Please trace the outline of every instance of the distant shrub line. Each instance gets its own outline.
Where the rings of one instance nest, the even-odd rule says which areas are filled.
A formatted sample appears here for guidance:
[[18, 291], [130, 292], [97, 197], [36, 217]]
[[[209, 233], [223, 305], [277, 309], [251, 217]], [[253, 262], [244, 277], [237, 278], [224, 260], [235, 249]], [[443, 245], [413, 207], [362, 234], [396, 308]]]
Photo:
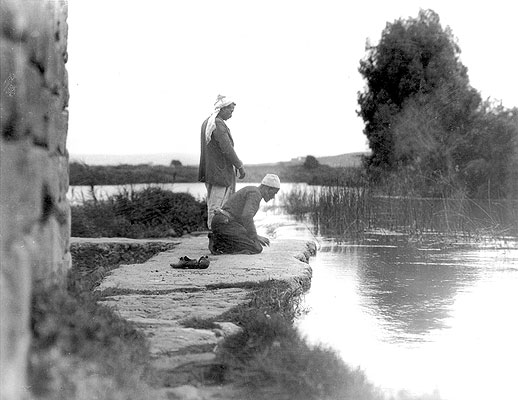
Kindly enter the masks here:
[[[120, 185], [155, 183], [189, 183], [198, 181], [198, 166], [169, 166], [143, 164], [139, 165], [97, 165], [91, 166], [83, 163], [71, 162], [69, 168], [70, 185], [77, 186]], [[281, 163], [245, 166], [247, 174], [243, 182], [257, 183], [261, 181], [265, 174], [274, 173], [278, 175], [282, 182], [298, 182], [317, 185], [328, 184], [335, 184], [344, 175], [357, 168], [332, 167], [316, 163], [296, 164], [279, 162]]]
[[192, 166], [169, 166], [144, 164], [136, 165], [123, 164], [117, 165], [88, 165], [84, 163], [72, 162], [69, 165], [69, 171], [70, 185], [82, 185], [86, 186], [109, 185], [135, 184], [142, 183], [163, 183], [186, 182], [193, 182], [197, 181], [197, 168]]

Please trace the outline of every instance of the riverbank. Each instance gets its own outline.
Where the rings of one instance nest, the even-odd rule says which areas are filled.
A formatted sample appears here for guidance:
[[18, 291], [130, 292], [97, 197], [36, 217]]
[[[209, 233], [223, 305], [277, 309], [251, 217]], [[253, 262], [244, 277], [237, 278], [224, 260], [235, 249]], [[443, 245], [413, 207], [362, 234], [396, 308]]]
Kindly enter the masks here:
[[[320, 345], [310, 345], [294, 325], [294, 320], [302, 314], [302, 296], [312, 280], [312, 270], [307, 262], [315, 251], [315, 239], [305, 227], [276, 218], [274, 224], [262, 219], [262, 227], [272, 239], [272, 245], [260, 255], [210, 256], [210, 266], [204, 270], [173, 270], [169, 264], [186, 255], [192, 258], [208, 253], [206, 236], [187, 236], [177, 239], [71, 238], [71, 249], [74, 266], [68, 279], [68, 288], [41, 288], [34, 293], [32, 324], [35, 338], [31, 360], [31, 391], [35, 398], [43, 400], [87, 400], [91, 399], [142, 400], [239, 400], [243, 399], [266, 400], [381, 400], [386, 398], [378, 388], [368, 381], [361, 370], [346, 365], [335, 351]], [[396, 399], [430, 399], [405, 395]]]
[[[184, 270], [174, 269], [169, 266], [183, 256], [198, 258], [203, 255], [208, 255], [207, 238], [203, 236], [182, 238], [174, 241], [174, 249], [160, 253], [142, 264], [122, 265], [106, 276], [98, 288], [103, 303], [114, 308], [123, 318], [132, 322], [143, 331], [150, 345], [151, 361], [157, 383], [157, 394], [167, 398], [225, 399], [240, 398], [239, 390], [231, 384], [221, 382], [218, 370], [222, 366], [216, 356], [223, 339], [244, 330], [230, 313], [248, 302], [252, 293], [264, 288], [265, 282], [283, 282], [285, 291], [300, 294], [309, 287], [311, 278], [310, 256], [315, 254], [315, 244], [304, 240], [282, 239], [272, 241], [272, 245], [259, 255], [209, 255], [210, 265], [206, 270]], [[114, 242], [118, 239], [73, 239], [73, 242], [93, 243]], [[288, 293], [288, 298], [296, 299]]]

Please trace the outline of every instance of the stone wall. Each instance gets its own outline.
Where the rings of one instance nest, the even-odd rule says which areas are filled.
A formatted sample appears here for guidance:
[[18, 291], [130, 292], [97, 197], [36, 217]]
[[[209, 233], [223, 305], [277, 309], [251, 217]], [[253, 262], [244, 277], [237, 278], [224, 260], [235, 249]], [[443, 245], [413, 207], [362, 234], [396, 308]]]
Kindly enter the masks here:
[[32, 284], [44, 284], [64, 281], [65, 272], [70, 268], [69, 238], [70, 234], [70, 210], [66, 198], [68, 187], [68, 157], [66, 147], [68, 116], [68, 80], [65, 66], [67, 55], [67, 2], [63, 0], [0, 0], [0, 178], [0, 314], [1, 318], [0, 339], [0, 399], [5, 400], [29, 398], [26, 389], [27, 353], [30, 342], [29, 320], [30, 316], [30, 296]]

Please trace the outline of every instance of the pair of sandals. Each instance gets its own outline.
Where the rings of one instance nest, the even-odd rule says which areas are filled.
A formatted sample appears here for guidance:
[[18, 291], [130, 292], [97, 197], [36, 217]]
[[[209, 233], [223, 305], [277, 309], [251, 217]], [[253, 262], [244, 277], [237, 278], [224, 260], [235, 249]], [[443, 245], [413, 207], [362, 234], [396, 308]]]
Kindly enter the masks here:
[[171, 263], [170, 266], [175, 269], [208, 269], [210, 262], [208, 256], [201, 256], [198, 260], [189, 258], [190, 257], [185, 256], [179, 258], [179, 262], [175, 263]]

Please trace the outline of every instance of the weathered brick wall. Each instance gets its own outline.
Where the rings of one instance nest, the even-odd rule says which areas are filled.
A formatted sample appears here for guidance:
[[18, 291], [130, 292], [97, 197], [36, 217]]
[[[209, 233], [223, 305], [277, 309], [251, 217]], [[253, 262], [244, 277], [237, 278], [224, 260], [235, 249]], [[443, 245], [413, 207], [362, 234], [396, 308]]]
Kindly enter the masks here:
[[69, 239], [70, 211], [66, 198], [68, 187], [68, 157], [66, 147], [68, 115], [68, 80], [65, 65], [67, 54], [67, 4], [65, 0], [0, 0], [0, 200], [0, 261], [1, 265], [0, 288], [0, 399], [6, 400], [27, 398], [26, 381], [27, 352], [30, 341], [29, 320], [31, 286], [36, 282], [48, 283], [64, 280], [65, 273], [70, 267]]

